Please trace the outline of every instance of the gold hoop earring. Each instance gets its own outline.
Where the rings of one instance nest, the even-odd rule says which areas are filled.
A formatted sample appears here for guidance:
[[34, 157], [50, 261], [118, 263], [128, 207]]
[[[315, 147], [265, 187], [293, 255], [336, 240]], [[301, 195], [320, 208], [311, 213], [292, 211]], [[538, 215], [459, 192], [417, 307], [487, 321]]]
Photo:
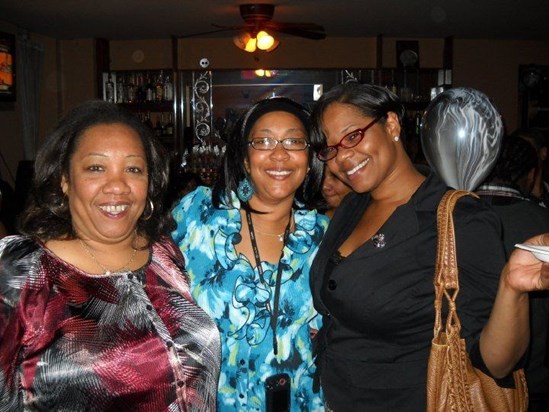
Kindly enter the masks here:
[[142, 216], [142, 218], [144, 221], [148, 221], [152, 216], [154, 212], [154, 206], [153, 202], [149, 199], [148, 199], [150, 209], [150, 213], [145, 218], [143, 214]]

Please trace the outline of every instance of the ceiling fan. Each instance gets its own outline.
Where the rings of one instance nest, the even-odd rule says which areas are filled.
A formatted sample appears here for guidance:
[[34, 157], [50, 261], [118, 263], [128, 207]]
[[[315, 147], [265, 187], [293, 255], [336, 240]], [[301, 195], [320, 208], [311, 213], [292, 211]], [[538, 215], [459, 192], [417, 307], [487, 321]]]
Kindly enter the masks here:
[[250, 32], [255, 34], [262, 30], [272, 31], [315, 40], [326, 39], [326, 34], [323, 27], [314, 23], [300, 23], [280, 22], [272, 20], [275, 10], [275, 6], [271, 4], [243, 4], [239, 6], [240, 10], [240, 14], [245, 23], [241, 26], [230, 27], [213, 24], [214, 27], [227, 30], [237, 30]]
[[[272, 37], [272, 33], [281, 33], [314, 40], [320, 40], [326, 38], [326, 34], [323, 26], [313, 23], [303, 23], [281, 22], [273, 20], [275, 5], [262, 3], [257, 4], [241, 4], [239, 7], [241, 16], [245, 23], [238, 26], [225, 26], [216, 24], [212, 24], [217, 30], [201, 33], [197, 33], [193, 35], [183, 37], [190, 37], [227, 31], [235, 31], [240, 32], [233, 38], [235, 45], [246, 51], [255, 51], [256, 47], [262, 50], [269, 51], [274, 50], [278, 45], [278, 41]], [[267, 41], [273, 43], [268, 47], [260, 47], [263, 36]], [[250, 39], [254, 43], [252, 48], [250, 48]]]

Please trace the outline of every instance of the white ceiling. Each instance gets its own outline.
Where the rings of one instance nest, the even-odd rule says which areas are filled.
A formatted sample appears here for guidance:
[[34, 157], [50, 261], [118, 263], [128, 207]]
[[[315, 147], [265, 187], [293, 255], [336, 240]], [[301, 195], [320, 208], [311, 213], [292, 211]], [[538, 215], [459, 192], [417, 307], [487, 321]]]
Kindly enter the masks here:
[[[549, 0], [270, 0], [262, 1], [277, 5], [273, 20], [288, 22], [309, 22], [323, 25], [329, 37], [368, 37], [378, 35], [393, 37], [433, 37], [522, 39], [549, 40]], [[252, 2], [248, 0], [22, 0], [0, 0], [0, 21], [11, 23], [25, 29], [59, 39], [86, 38], [103, 38], [111, 40], [168, 38], [172, 36], [185, 36], [215, 30], [212, 24], [232, 26], [243, 24], [237, 5]], [[218, 37], [230, 36], [235, 32], [214, 34]]]

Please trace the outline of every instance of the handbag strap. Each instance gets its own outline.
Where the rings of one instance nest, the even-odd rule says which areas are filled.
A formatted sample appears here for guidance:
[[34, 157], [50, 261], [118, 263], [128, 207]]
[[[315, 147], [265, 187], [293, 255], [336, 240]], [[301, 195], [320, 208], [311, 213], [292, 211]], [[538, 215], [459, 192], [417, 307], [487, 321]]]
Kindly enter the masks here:
[[445, 324], [445, 331], [448, 335], [450, 332], [459, 333], [461, 328], [460, 322], [456, 310], [456, 301], [459, 290], [459, 283], [458, 268], [456, 254], [455, 233], [453, 217], [453, 211], [456, 203], [461, 197], [468, 196], [479, 197], [472, 192], [461, 190], [448, 190], [443, 196], [437, 209], [437, 232], [438, 236], [437, 255], [434, 280], [435, 294], [435, 317], [434, 334], [435, 340], [442, 331], [442, 307], [444, 298], [448, 306], [448, 313]]

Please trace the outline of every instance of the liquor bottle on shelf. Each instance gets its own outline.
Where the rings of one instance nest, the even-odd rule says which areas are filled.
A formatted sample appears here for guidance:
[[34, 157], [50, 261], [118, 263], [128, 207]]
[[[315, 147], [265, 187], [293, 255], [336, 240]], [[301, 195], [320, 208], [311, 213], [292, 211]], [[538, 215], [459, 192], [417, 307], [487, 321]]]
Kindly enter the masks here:
[[145, 87], [146, 94], [145, 101], [148, 102], [153, 102], [155, 99], [155, 90], [152, 81], [150, 73], [147, 77], [147, 83]]
[[135, 103], [136, 101], [136, 93], [137, 89], [135, 79], [136, 79], [135, 74], [131, 73], [128, 77], [128, 81], [126, 85], [126, 95], [125, 93], [126, 98], [125, 102], [128, 103]]
[[439, 69], [438, 72], [438, 80], [437, 85], [440, 89], [439, 88], [439, 93], [452, 87], [452, 70], [450, 69]]
[[156, 79], [155, 86], [155, 101], [160, 102], [164, 100], [164, 89], [163, 78], [163, 74], [162, 69]]
[[125, 101], [125, 95], [124, 90], [125, 88], [123, 75], [120, 72], [117, 76], [116, 89], [116, 103], [124, 103]]
[[391, 79], [387, 87], [388, 89], [396, 95], [398, 95], [399, 91], [398, 89], [398, 85], [395, 79], [395, 74], [394, 69], [391, 69]]
[[164, 130], [162, 118], [162, 114], [156, 116], [156, 123], [154, 128], [154, 132], [156, 137], [162, 137], [164, 133]]
[[415, 135], [419, 137], [420, 137], [421, 131], [422, 112], [421, 111], [417, 111], [415, 117]]
[[174, 97], [173, 83], [171, 81], [169, 74], [167, 74], [165, 79], [163, 87], [164, 87], [164, 100], [168, 101], [172, 101]]
[[166, 124], [165, 131], [166, 136], [173, 136], [174, 132], [174, 128], [173, 117], [172, 113], [168, 113], [168, 119]]
[[146, 100], [146, 92], [145, 88], [144, 77], [142, 73], [138, 73], [137, 76], [137, 85], [136, 96], [137, 102], [145, 102]]
[[105, 85], [105, 100], [109, 102], [114, 102], [114, 98], [115, 88], [111, 73], [109, 73]]
[[405, 103], [407, 102], [411, 102], [413, 98], [413, 91], [411, 87], [409, 87], [408, 82], [408, 73], [406, 68], [404, 68], [403, 71], [403, 84], [400, 90], [400, 97], [401, 101]]
[[149, 112], [147, 112], [145, 116], [145, 120], [144, 121], [145, 125], [146, 125], [151, 128], [150, 129], [154, 131], [154, 127], [151, 118], [151, 113]]

